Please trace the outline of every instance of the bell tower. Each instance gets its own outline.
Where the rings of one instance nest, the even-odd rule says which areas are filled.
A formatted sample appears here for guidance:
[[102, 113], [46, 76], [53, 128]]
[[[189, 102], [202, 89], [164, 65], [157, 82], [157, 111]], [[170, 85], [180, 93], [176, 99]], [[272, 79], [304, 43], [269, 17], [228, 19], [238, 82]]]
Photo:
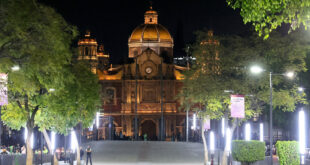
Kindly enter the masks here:
[[84, 37], [79, 40], [78, 43], [79, 55], [78, 59], [81, 60], [88, 60], [90, 63], [91, 67], [91, 71], [95, 74], [96, 74], [97, 67], [98, 65], [97, 48], [98, 45], [96, 39], [91, 37], [89, 29], [84, 36]]

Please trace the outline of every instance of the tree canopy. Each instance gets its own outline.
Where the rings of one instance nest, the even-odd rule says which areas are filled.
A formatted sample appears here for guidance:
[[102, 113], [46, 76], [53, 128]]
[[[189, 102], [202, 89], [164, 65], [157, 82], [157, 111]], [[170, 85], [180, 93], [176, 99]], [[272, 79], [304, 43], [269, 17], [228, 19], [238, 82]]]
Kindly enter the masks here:
[[244, 0], [226, 0], [229, 6], [235, 9], [240, 9], [240, 14], [243, 18], [244, 23], [250, 23], [254, 26], [256, 31], [258, 31], [260, 36], [263, 35], [268, 39], [270, 32], [276, 29], [283, 24], [290, 24], [291, 30], [294, 30], [302, 25], [306, 28], [310, 25], [309, 23], [310, 19], [309, 15], [310, 15], [310, 0], [266, 0], [262, 1]]
[[[27, 127], [28, 131], [27, 140], [27, 165], [32, 163], [32, 154], [29, 140], [34, 127], [38, 127], [41, 129], [50, 129], [62, 133], [66, 133], [67, 129], [74, 127], [77, 123], [81, 122], [88, 126], [93, 118], [99, 102], [99, 89], [98, 78], [92, 74], [88, 65], [83, 62], [73, 60], [74, 50], [71, 46], [78, 33], [75, 27], [68, 24], [54, 9], [31, 0], [5, 0], [0, 2], [0, 73], [4, 73], [8, 74], [8, 88], [9, 104], [2, 109], [2, 122], [11, 128], [19, 130], [22, 127]], [[15, 66], [19, 66], [20, 70], [11, 70]]]
[[[193, 56], [197, 58], [197, 62], [192, 67], [185, 75], [184, 86], [182, 95], [187, 101], [202, 104], [204, 108], [192, 106], [208, 115], [212, 118], [218, 118], [222, 117], [224, 113], [229, 113], [230, 94], [223, 92], [229, 90], [236, 94], [246, 94], [246, 116], [249, 118], [256, 114], [260, 114], [269, 101], [269, 79], [268, 72], [279, 73], [284, 73], [288, 71], [301, 72], [306, 70], [305, 58], [309, 49], [309, 37], [302, 31], [298, 31], [294, 32], [290, 35], [283, 35], [275, 32], [271, 35], [269, 40], [265, 41], [254, 34], [246, 38], [238, 36], [215, 36], [209, 34], [211, 32], [201, 31], [197, 33], [197, 39], [193, 47]], [[295, 80], [289, 80], [283, 76], [279, 75], [273, 75], [273, 81], [274, 101], [273, 105], [275, 109], [279, 109], [285, 111], [294, 111], [296, 103], [305, 102], [304, 95], [297, 92], [298, 83], [296, 75]], [[254, 75], [249, 72], [250, 68], [253, 64], [262, 66], [266, 71], [260, 75]]]

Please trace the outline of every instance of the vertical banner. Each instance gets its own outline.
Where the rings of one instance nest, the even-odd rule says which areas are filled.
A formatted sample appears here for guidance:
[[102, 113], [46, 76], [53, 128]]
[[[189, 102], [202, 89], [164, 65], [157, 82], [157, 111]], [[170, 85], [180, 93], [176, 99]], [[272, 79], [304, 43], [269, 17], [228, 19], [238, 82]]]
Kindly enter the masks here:
[[245, 118], [245, 102], [244, 95], [231, 95], [231, 117], [236, 118]]
[[9, 104], [8, 103], [7, 88], [7, 74], [3, 73], [0, 73], [0, 106], [5, 105]]
[[208, 115], [206, 119], [204, 119], [204, 122], [203, 127], [205, 128], [202, 128], [206, 131], [210, 129], [210, 118]]

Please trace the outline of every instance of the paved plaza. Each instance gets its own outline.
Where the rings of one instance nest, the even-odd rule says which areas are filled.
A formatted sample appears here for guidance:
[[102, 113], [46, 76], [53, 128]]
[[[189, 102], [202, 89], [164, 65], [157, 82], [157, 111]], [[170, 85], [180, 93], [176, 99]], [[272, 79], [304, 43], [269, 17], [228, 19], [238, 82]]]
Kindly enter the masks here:
[[173, 142], [156, 142], [152, 141], [148, 142], [140, 141], [98, 141], [88, 143], [92, 148], [93, 161], [93, 165], [151, 165], [155, 164], [166, 165], [193, 165], [197, 164], [201, 165], [203, 160], [203, 147], [201, 143], [195, 143]]
[[[95, 142], [90, 142], [83, 145], [84, 151], [88, 144], [91, 146], [92, 150], [93, 165], [203, 165], [203, 145], [200, 143], [172, 142], [150, 141], [93, 141]], [[214, 159], [214, 165], [218, 165], [219, 160], [218, 158], [223, 153], [216, 152]], [[254, 165], [265, 165], [268, 161], [268, 157], [265, 158], [267, 160], [254, 163]], [[274, 157], [274, 165], [278, 165], [277, 158], [278, 157]], [[237, 162], [233, 162], [232, 165], [241, 165]], [[307, 160], [306, 164], [310, 164], [309, 160]], [[86, 158], [84, 155], [84, 160]]]

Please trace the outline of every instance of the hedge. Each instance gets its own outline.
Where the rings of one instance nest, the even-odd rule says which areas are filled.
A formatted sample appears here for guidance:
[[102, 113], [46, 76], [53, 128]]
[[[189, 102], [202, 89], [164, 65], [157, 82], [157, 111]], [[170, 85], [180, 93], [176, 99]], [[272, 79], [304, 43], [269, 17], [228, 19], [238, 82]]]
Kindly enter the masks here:
[[234, 159], [243, 163], [248, 163], [246, 164], [252, 163], [256, 161], [263, 160], [265, 160], [265, 142], [258, 141], [254, 140], [249, 141], [239, 140], [236, 140], [232, 141], [232, 156]]
[[300, 160], [299, 149], [298, 142], [294, 141], [277, 141], [276, 146], [277, 152], [278, 158], [279, 156], [279, 161], [280, 165], [298, 165], [300, 164]]

